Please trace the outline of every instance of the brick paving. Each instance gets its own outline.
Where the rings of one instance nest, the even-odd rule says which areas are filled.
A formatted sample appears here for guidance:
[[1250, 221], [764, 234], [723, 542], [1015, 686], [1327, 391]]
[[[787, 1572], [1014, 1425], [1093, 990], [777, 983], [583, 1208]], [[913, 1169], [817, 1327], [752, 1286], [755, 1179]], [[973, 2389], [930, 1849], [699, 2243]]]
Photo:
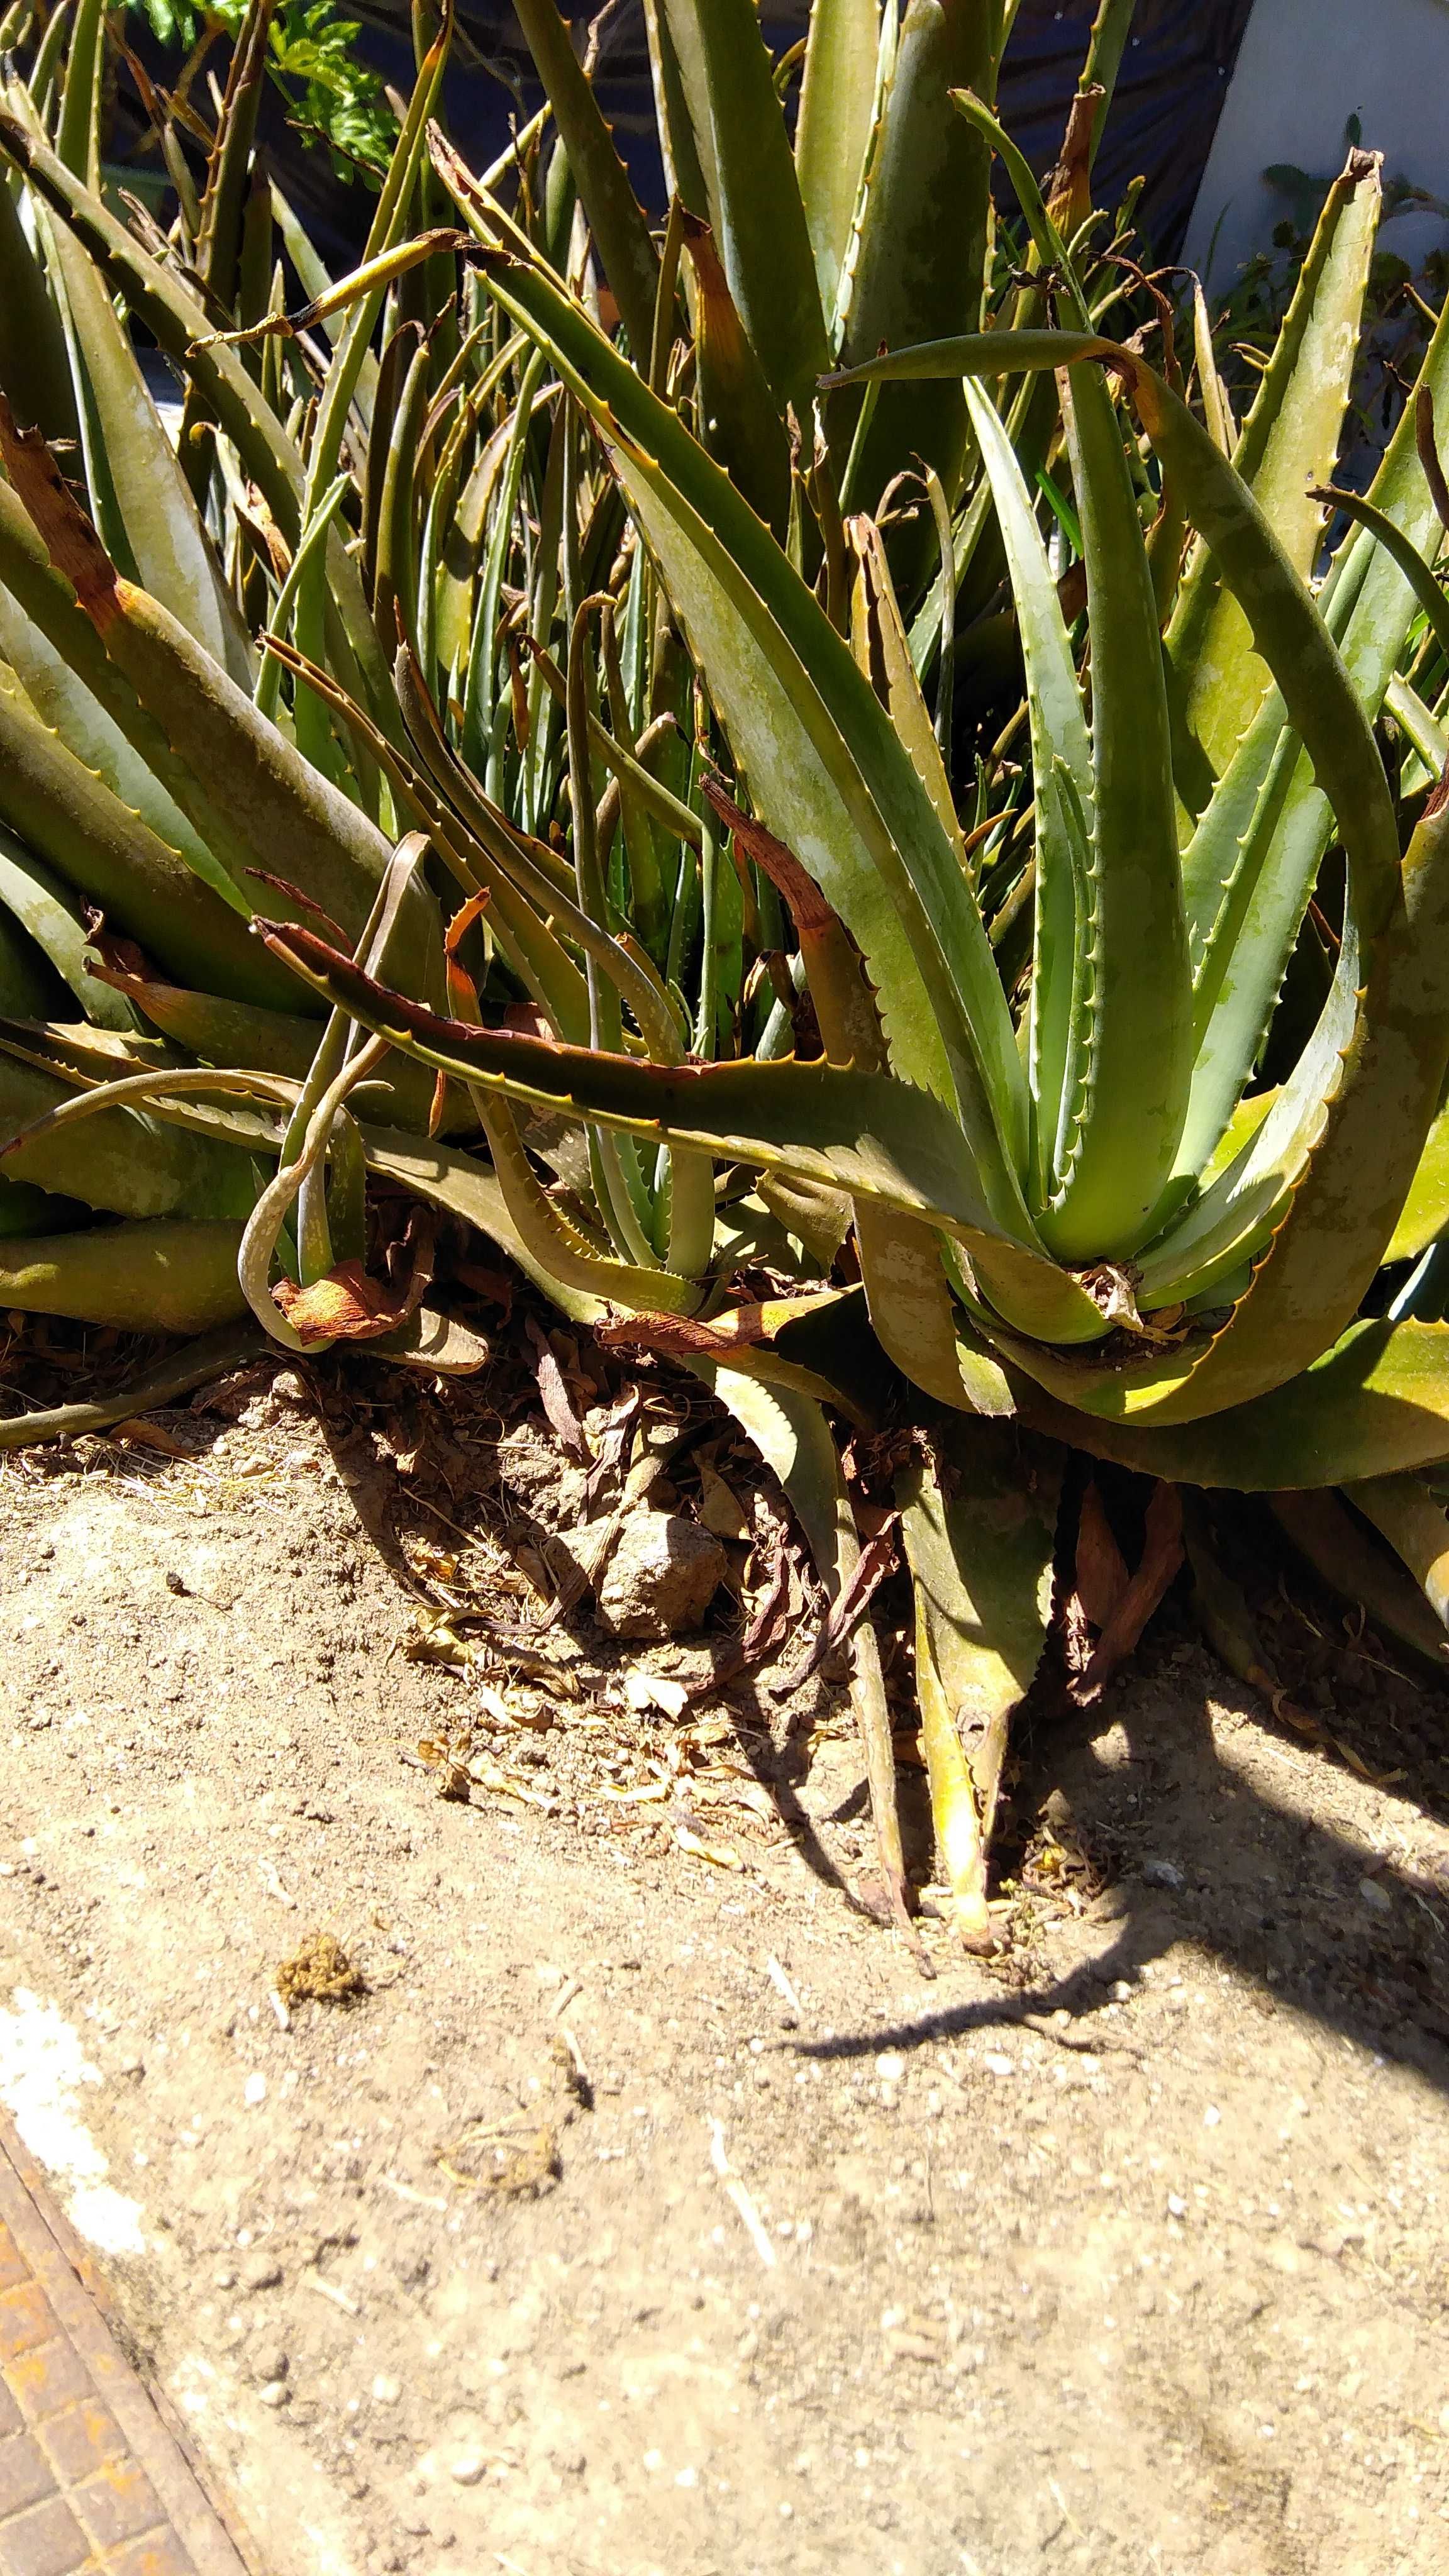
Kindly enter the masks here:
[[179, 2428], [169, 2425], [119, 2346], [107, 2320], [104, 2287], [90, 2257], [55, 2206], [9, 2122], [0, 2117], [0, 2576], [263, 2576], [258, 2562], [229, 2535], [187, 2454]]

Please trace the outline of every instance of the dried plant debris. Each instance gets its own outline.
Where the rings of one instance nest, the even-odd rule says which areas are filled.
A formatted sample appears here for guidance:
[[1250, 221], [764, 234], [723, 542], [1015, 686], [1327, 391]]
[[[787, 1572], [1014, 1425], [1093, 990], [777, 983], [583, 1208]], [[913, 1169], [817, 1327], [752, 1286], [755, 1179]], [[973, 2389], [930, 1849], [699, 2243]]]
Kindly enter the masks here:
[[509, 2197], [537, 2197], [556, 2186], [562, 2171], [556, 2132], [546, 2124], [507, 2121], [498, 2125], [474, 2120], [436, 2159], [445, 2178], [457, 2187]]
[[317, 1930], [306, 1935], [295, 1953], [277, 1968], [274, 1989], [290, 2011], [303, 2002], [347, 2004], [361, 1997], [367, 1990], [364, 1975], [332, 1933]]

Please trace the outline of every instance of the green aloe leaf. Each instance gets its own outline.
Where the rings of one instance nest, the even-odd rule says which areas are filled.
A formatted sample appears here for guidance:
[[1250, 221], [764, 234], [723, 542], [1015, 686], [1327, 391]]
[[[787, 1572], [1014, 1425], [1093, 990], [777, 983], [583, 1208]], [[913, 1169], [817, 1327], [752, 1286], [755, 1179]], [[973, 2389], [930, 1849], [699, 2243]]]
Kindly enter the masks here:
[[1106, 1329], [1103, 1316], [1072, 1279], [1004, 1234], [994, 1222], [962, 1132], [943, 1105], [894, 1078], [838, 1070], [828, 1065], [739, 1063], [664, 1066], [443, 1020], [381, 986], [310, 932], [278, 923], [266, 928], [267, 943], [340, 1008], [402, 1049], [501, 1097], [552, 1107], [664, 1143], [797, 1174], [952, 1232], [1058, 1340], [1097, 1338]]
[[266, 1004], [295, 1001], [295, 989], [276, 973], [240, 918], [65, 745], [0, 671], [0, 816], [25, 846], [46, 862], [79, 894], [98, 904], [174, 976]]
[[1043, 1449], [1025, 1461], [1016, 1425], [979, 1421], [955, 1427], [945, 1450], [950, 1496], [937, 1470], [914, 1461], [896, 1480], [914, 1593], [917, 1684], [938, 1848], [951, 1895], [953, 1927], [973, 1950], [991, 1946], [987, 1862], [1013, 1710], [1031, 1685], [1043, 1650], [1051, 1613], [1060, 1458]]
[[791, 404], [807, 434], [818, 377], [830, 357], [814, 260], [795, 164], [753, 0], [662, 0], [707, 195], [707, 211], [733, 298], [781, 414]]
[[1262, 1396], [1197, 1421], [1146, 1428], [1084, 1414], [1019, 1380], [1017, 1390], [1024, 1420], [1080, 1448], [1169, 1481], [1268, 1493], [1289, 1487], [1313, 1489], [1426, 1467], [1449, 1458], [1449, 1324], [1357, 1322], [1311, 1367]]
[[44, 1238], [0, 1242], [0, 1296], [9, 1308], [68, 1317], [127, 1332], [209, 1333], [246, 1312], [236, 1276], [241, 1224], [160, 1220], [92, 1228]]
[[554, 0], [516, 0], [516, 12], [550, 103], [589, 222], [597, 251], [615, 296], [637, 363], [648, 362], [659, 273], [658, 257], [630, 178]]
[[[1094, 824], [1095, 783], [1091, 744], [1068, 633], [1028, 488], [999, 415], [987, 396], [968, 377], [964, 392], [1005, 546], [1022, 641], [1036, 797], [1036, 899], [1028, 1067], [1033, 1127], [1032, 1174], [1038, 1205], [1045, 1205], [1057, 1185], [1059, 1125], [1073, 1086], [1070, 1076], [1077, 1034], [1072, 1020], [1073, 968], [1079, 933], [1075, 839], [1089, 840]], [[1067, 799], [1074, 794], [1080, 814], [1080, 835]]]
[[1374, 1524], [1405, 1564], [1441, 1625], [1449, 1627], [1449, 1522], [1443, 1503], [1422, 1479], [1410, 1473], [1364, 1479], [1345, 1485], [1345, 1497]]
[[[1287, 558], [1305, 580], [1313, 568], [1322, 537], [1323, 514], [1313, 488], [1328, 482], [1338, 450], [1358, 349], [1363, 302], [1383, 196], [1378, 158], [1357, 152], [1329, 193], [1290, 307], [1233, 455], [1235, 469], [1247, 481]], [[1224, 772], [1271, 686], [1269, 670], [1251, 646], [1244, 610], [1224, 588], [1212, 555], [1200, 548], [1187, 571], [1168, 635], [1179, 780], [1194, 815], [1201, 811], [1214, 780]]]
[[1417, 1259], [1449, 1225], [1449, 1109], [1435, 1116], [1427, 1134], [1414, 1176], [1402, 1203], [1395, 1230], [1383, 1257], [1387, 1264]]
[[877, 992], [893, 1063], [906, 1079], [956, 1101], [995, 1205], [1030, 1240], [1018, 1178], [1026, 1148], [1024, 1085], [1011, 1023], [979, 914], [931, 802], [868, 683], [809, 591], [716, 466], [589, 325], [540, 275], [512, 268], [488, 281], [505, 308], [542, 339], [596, 419], [691, 637], [758, 811], [798, 855], [856, 939]]
[[[990, 149], [984, 138], [961, 119], [950, 102], [952, 88], [967, 88], [989, 103], [995, 96], [1002, 14], [991, 0], [908, 0], [872, 161], [845, 318], [844, 349], [849, 360], [980, 327], [989, 211]], [[947, 379], [926, 395], [883, 392], [853, 460], [848, 502], [875, 513], [889, 480], [919, 458], [935, 467], [950, 502], [957, 497], [966, 445], [966, 414], [959, 383]], [[831, 407], [845, 437], [832, 428], [833, 443], [848, 445], [857, 420], [855, 404]], [[926, 527], [919, 540], [922, 569], [928, 564], [932, 532]]]
[[796, 134], [795, 160], [823, 310], [828, 320], [836, 310], [874, 116], [882, 0], [815, 0], [810, 17]]
[[[91, 1022], [120, 1032], [135, 1027], [134, 1015], [124, 998], [88, 972], [88, 961], [96, 956], [82, 923], [79, 906], [62, 879], [33, 856], [9, 831], [0, 826], [0, 905], [23, 929], [56, 978], [69, 989]], [[2, 1007], [7, 1017], [56, 1017], [53, 1009], [30, 1008], [8, 998]]]
[[[143, 1117], [120, 1107], [105, 1109], [4, 1155], [0, 1170], [6, 1178], [33, 1183], [101, 1210], [133, 1218], [184, 1214], [207, 1219], [245, 1215], [253, 1196], [250, 1157], [236, 1147]], [[7, 1051], [0, 1059], [0, 1145], [73, 1096], [74, 1086]]]

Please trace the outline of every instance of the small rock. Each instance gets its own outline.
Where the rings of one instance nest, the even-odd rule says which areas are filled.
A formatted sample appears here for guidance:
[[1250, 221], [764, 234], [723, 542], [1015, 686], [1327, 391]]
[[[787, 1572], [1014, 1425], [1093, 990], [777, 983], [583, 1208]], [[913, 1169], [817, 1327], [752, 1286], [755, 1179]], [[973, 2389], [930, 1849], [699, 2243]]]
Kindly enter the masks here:
[[244, 2101], [248, 2107], [257, 2107], [265, 2100], [267, 2087], [265, 2076], [260, 2072], [254, 2072], [247, 2077], [244, 2088]]
[[1384, 1916], [1393, 1912], [1393, 1900], [1389, 1892], [1374, 1879], [1366, 1878], [1360, 1881], [1358, 1891], [1361, 1901], [1371, 1910]]
[[642, 1510], [625, 1523], [597, 1590], [600, 1624], [613, 1636], [643, 1638], [665, 1637], [698, 1628], [727, 1570], [726, 1551], [719, 1540], [693, 1521]]
[[1185, 1884], [1184, 1874], [1181, 1868], [1171, 1860], [1163, 1858], [1154, 1858], [1144, 1862], [1141, 1869], [1141, 1877], [1146, 1884], [1179, 1891]]
[[288, 2376], [290, 2364], [287, 2352], [283, 2348], [265, 2347], [252, 2358], [251, 2367], [255, 2378], [266, 2385], [283, 2382]]
[[281, 2408], [289, 2402], [290, 2391], [283, 2380], [273, 2380], [263, 2385], [258, 2392], [259, 2402], [273, 2409]]
[[273, 2257], [261, 2251], [248, 2257], [241, 2271], [241, 2286], [248, 2291], [262, 2291], [280, 2286], [283, 2279], [282, 2265]]
[[236, 2286], [236, 2275], [234, 2270], [223, 2264], [215, 2269], [212, 2276], [214, 2286], [222, 2290], [230, 2290]]
[[449, 2474], [453, 2481], [461, 2486], [471, 2487], [481, 2482], [486, 2472], [487, 2461], [478, 2454], [459, 2455], [450, 2465]]
[[145, 2072], [144, 2062], [140, 2055], [129, 2051], [118, 2060], [118, 2072], [121, 2076], [135, 2080], [141, 2079]]
[[878, 2055], [876, 2061], [876, 2072], [883, 2082], [899, 2083], [905, 2074], [905, 2059], [900, 2053], [891, 2051]]
[[402, 2393], [400, 2384], [396, 2379], [379, 2374], [372, 2383], [372, 2397], [375, 2403], [388, 2407], [396, 2405], [399, 2401]]

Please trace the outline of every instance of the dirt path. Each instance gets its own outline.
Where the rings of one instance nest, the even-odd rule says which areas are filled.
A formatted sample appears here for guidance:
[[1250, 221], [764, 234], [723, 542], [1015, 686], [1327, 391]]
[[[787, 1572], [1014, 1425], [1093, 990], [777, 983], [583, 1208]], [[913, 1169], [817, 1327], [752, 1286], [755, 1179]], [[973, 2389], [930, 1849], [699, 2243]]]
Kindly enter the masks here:
[[[1041, 2567], [1222, 2576], [1425, 2576], [1449, 2568], [1449, 2277], [1445, 2260], [1449, 1742], [1390, 1702], [1354, 1746], [1383, 1788], [1277, 1731], [1190, 1646], [1035, 1747], [1026, 1804], [1057, 1788], [1055, 1862], [1015, 1904], [1005, 1974], [936, 1952], [932, 1985], [844, 1894], [863, 1851], [859, 1762], [830, 1692], [774, 1718], [763, 1694], [740, 1762], [728, 1717], [712, 1713], [683, 1786], [667, 1712], [629, 1705], [606, 1649], [577, 1656], [573, 1699], [407, 1659], [418, 1606], [399, 1577], [429, 1516], [379, 1518], [362, 1454], [297, 1403], [257, 1392], [235, 1422], [163, 1416], [179, 1455], [97, 1448], [64, 1466], [9, 1461], [1, 1475], [0, 2096], [110, 2270], [130, 2337], [235, 2500], [264, 2575], [795, 2576], [1025, 2576]], [[314, 1928], [336, 1934], [368, 1981], [354, 2004], [274, 2004], [278, 1966]], [[417, 1756], [469, 1718], [472, 1802]], [[689, 1665], [665, 1647], [642, 1659], [666, 1683]], [[462, 1541], [436, 1515], [435, 1568]]]

